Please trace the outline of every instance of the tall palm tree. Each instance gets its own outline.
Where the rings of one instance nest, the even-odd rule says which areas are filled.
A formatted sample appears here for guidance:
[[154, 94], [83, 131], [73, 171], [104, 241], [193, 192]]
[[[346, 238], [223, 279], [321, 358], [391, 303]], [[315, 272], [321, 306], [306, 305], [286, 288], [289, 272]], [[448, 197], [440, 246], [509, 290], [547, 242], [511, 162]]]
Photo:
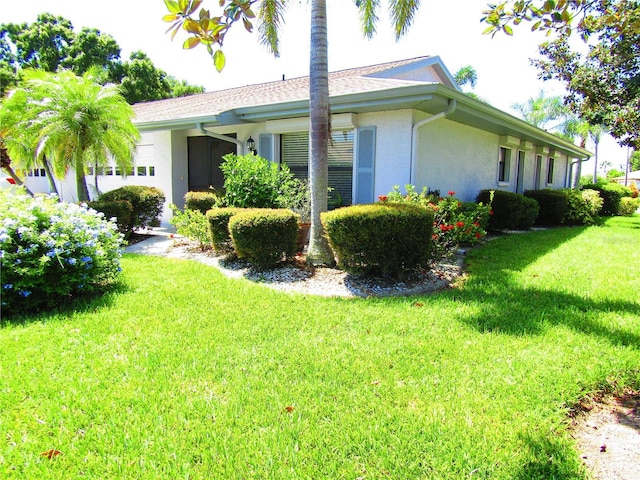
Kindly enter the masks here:
[[114, 85], [103, 86], [98, 83], [100, 71], [94, 67], [80, 77], [69, 71], [62, 71], [56, 74], [34, 70], [25, 72], [23, 83], [4, 100], [2, 110], [13, 112], [13, 123], [9, 126], [2, 120], [4, 141], [11, 157], [24, 168], [50, 161], [54, 174], [61, 179], [71, 170], [75, 170], [77, 201], [89, 201], [89, 195], [85, 174], [86, 166], [107, 165], [112, 158], [124, 173], [131, 168], [136, 142], [140, 136], [132, 121], [133, 111]]
[[[329, 136], [328, 42], [327, 33], [326, 0], [311, 0], [310, 102], [310, 154], [309, 163], [311, 194], [311, 226], [307, 260], [311, 264], [333, 264], [333, 254], [324, 236], [319, 214], [328, 208], [328, 161], [327, 156]], [[164, 17], [165, 21], [174, 23], [169, 29], [174, 35], [182, 27], [192, 36], [184, 42], [184, 48], [192, 48], [200, 44], [205, 45], [219, 72], [224, 67], [225, 61], [221, 48], [226, 34], [234, 23], [241, 20], [247, 30], [252, 31], [253, 5], [258, 6], [260, 40], [277, 56], [279, 52], [278, 30], [283, 21], [287, 0], [222, 0], [223, 12], [221, 16], [211, 17], [208, 10], [200, 9], [201, 0], [182, 1], [164, 0], [170, 13]], [[389, 11], [396, 39], [405, 34], [412, 23], [419, 6], [419, 0], [389, 0]], [[370, 39], [375, 33], [378, 19], [377, 12], [381, 0], [353, 0], [359, 10], [362, 29], [365, 36]], [[213, 45], [220, 47], [215, 51]]]

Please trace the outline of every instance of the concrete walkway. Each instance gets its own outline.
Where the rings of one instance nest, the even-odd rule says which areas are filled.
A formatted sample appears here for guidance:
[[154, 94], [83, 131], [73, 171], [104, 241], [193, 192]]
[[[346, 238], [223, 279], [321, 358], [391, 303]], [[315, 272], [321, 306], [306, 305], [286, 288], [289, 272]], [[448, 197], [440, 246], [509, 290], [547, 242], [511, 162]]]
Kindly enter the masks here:
[[174, 242], [175, 229], [172, 227], [153, 227], [141, 233], [152, 236], [142, 241], [125, 247], [125, 253], [136, 253], [141, 254], [161, 256], [165, 255]]

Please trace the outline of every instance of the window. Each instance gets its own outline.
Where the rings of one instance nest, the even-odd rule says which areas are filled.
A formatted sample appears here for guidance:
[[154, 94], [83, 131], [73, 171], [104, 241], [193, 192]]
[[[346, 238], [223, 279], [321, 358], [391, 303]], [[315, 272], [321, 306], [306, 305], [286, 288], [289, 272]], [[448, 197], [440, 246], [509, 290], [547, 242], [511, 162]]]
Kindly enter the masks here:
[[[332, 189], [329, 194], [329, 204], [335, 206], [352, 204], [354, 135], [353, 130], [333, 131], [328, 148], [328, 161], [329, 187]], [[309, 136], [308, 132], [281, 134], [282, 145], [281, 150], [282, 162], [286, 164], [297, 178], [308, 179], [309, 173], [308, 169], [309, 159]]]
[[500, 147], [499, 159], [498, 170], [498, 182], [509, 182], [511, 153], [511, 149], [504, 147]]
[[137, 169], [137, 175], [140, 176], [146, 176], [147, 174], [147, 167], [145, 166], [138, 166]]
[[550, 157], [548, 160], [547, 171], [547, 179], [546, 183], [549, 184], [553, 184], [554, 168], [555, 159]]
[[149, 169], [149, 176], [155, 176], [155, 167], [153, 166], [149, 166], [148, 171]]
[[44, 168], [35, 168], [37, 169], [28, 170], [27, 175], [33, 177], [44, 177], [46, 176], [46, 172]]
[[542, 170], [542, 155], [537, 154], [539, 155], [536, 155], [536, 159], [534, 173], [534, 189], [536, 190], [540, 189], [540, 178]]

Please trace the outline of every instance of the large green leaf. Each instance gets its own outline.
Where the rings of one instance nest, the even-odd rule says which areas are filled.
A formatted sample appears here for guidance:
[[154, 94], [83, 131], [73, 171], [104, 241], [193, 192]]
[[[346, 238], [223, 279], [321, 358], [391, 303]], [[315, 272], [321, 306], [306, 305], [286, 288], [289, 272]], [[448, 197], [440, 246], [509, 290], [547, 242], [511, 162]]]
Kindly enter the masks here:
[[226, 61], [225, 56], [222, 50], [218, 49], [214, 54], [213, 57], [214, 65], [217, 71], [220, 72], [222, 71], [225, 65]]

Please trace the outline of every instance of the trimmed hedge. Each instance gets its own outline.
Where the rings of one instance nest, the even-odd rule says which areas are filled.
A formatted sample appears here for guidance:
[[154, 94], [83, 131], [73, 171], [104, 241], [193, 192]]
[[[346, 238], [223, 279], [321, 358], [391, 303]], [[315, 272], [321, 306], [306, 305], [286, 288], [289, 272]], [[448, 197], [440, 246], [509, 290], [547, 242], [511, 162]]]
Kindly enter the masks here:
[[539, 213], [535, 224], [541, 225], [554, 226], [561, 225], [564, 217], [568, 209], [568, 196], [564, 191], [547, 189], [539, 190], [528, 190], [524, 192], [525, 196], [535, 200], [539, 206]]
[[206, 216], [212, 244], [213, 247], [216, 252], [221, 253], [229, 252], [233, 251], [233, 245], [229, 230], [229, 220], [236, 214], [244, 210], [239, 208], [230, 207], [226, 208], [212, 208], [206, 212]]
[[493, 196], [493, 201], [491, 201], [491, 190], [481, 190], [476, 198], [476, 203], [491, 204], [492, 212], [489, 222], [490, 229], [516, 229], [520, 228], [521, 220], [525, 207], [525, 201], [523, 201], [523, 196], [515, 193], [499, 190], [495, 190]]
[[111, 201], [105, 200], [97, 200], [86, 203], [90, 208], [103, 213], [106, 219], [110, 220], [115, 218], [115, 222], [119, 232], [126, 236], [130, 234], [129, 227], [132, 221], [133, 209], [131, 202], [124, 200], [115, 200]]
[[229, 230], [235, 251], [239, 258], [245, 258], [259, 268], [271, 268], [284, 259], [292, 257], [295, 253], [298, 228], [298, 215], [287, 209], [249, 209], [242, 212], [238, 212], [229, 219]]
[[128, 185], [104, 193], [99, 197], [99, 201], [120, 201], [124, 200], [131, 203], [133, 210], [131, 219], [127, 226], [127, 234], [131, 234], [135, 228], [143, 228], [151, 226], [157, 221], [163, 207], [165, 200], [165, 196], [159, 188], [135, 185]]
[[214, 192], [209, 192], [189, 191], [185, 196], [185, 208], [191, 210], [198, 210], [204, 215], [209, 210], [218, 204], [220, 200], [218, 195]]
[[345, 271], [356, 274], [382, 275], [396, 277], [409, 270], [426, 265], [429, 259], [430, 247], [433, 231], [434, 211], [417, 205], [405, 204], [379, 203], [371, 205], [356, 205], [322, 213], [321, 219], [330, 244], [336, 254], [338, 266]]
[[626, 196], [630, 196], [631, 192], [630, 189], [615, 183], [608, 183], [606, 184], [591, 184], [582, 186], [585, 189], [590, 189], [598, 191], [603, 201], [602, 209], [599, 213], [600, 215], [609, 216], [618, 215], [620, 208], [621, 199]]
[[522, 212], [518, 224], [518, 229], [529, 229], [535, 225], [540, 211], [540, 207], [538, 203], [535, 199], [524, 196], [523, 195], [521, 199], [522, 203]]
[[637, 212], [638, 208], [640, 208], [640, 199], [636, 198], [628, 197], [621, 198], [618, 213], [621, 216], [631, 216]]

